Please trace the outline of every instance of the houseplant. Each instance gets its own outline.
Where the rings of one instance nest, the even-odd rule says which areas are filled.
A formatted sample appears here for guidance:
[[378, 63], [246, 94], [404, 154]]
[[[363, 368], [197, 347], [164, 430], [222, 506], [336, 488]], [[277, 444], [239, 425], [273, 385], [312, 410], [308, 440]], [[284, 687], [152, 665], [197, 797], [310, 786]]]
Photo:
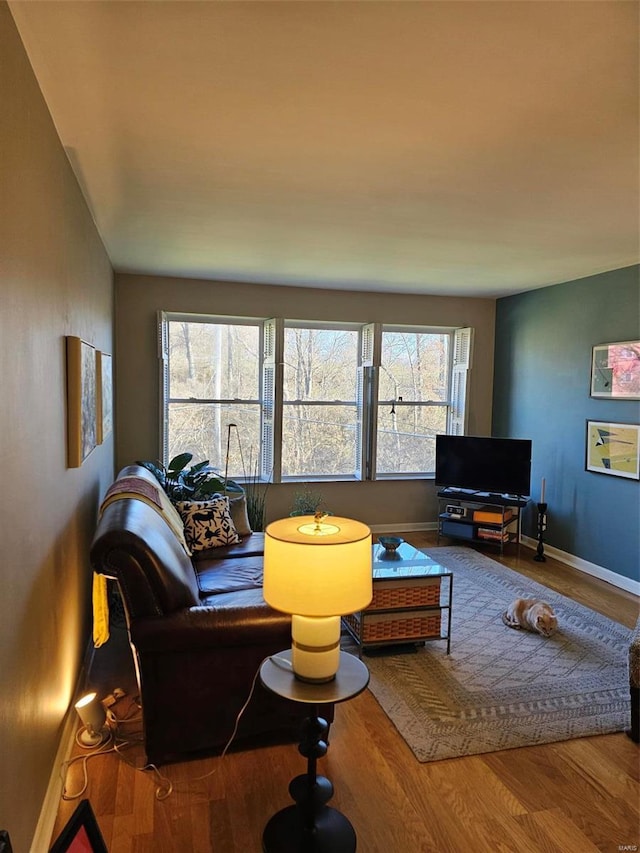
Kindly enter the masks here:
[[[246, 495], [247, 513], [252, 530], [261, 532], [264, 528], [266, 499], [269, 486], [269, 481], [261, 479], [258, 460], [253, 460], [251, 450], [248, 461], [249, 469], [248, 473], [244, 471], [244, 490]], [[242, 464], [244, 469], [244, 458], [241, 451]]]
[[214, 494], [229, 492], [241, 495], [243, 489], [236, 481], [223, 478], [218, 471], [209, 465], [209, 459], [188, 467], [193, 457], [191, 453], [186, 452], [176, 456], [165, 466], [159, 462], [141, 461], [137, 463], [152, 472], [173, 503], [180, 501], [200, 501], [210, 499]]
[[323, 497], [321, 493], [313, 490], [306, 483], [302, 487], [294, 492], [292, 508], [289, 516], [310, 515], [315, 514], [323, 502]]

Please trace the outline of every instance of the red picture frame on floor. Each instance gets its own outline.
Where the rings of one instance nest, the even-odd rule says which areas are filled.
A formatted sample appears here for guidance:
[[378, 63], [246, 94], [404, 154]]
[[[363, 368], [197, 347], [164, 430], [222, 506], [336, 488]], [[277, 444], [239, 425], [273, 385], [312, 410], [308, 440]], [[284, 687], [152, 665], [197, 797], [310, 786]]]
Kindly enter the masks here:
[[50, 853], [108, 853], [108, 851], [89, 801], [85, 798], [78, 805], [71, 817], [50, 849]]

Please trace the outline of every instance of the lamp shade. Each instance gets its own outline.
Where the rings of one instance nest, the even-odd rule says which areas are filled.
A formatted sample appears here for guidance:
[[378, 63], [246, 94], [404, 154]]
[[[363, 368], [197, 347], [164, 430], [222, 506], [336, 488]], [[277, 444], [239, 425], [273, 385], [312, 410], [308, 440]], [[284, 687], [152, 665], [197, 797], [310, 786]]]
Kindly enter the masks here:
[[372, 553], [371, 530], [364, 524], [355, 520], [334, 516], [318, 519], [310, 515], [285, 518], [268, 524], [265, 532], [263, 593], [266, 602], [277, 610], [291, 614], [313, 617], [344, 615], [364, 609], [372, 599]]
[[84, 725], [92, 732], [98, 732], [104, 725], [106, 718], [104, 707], [98, 698], [96, 693], [92, 692], [82, 697], [75, 705], [75, 707]]
[[339, 666], [340, 616], [364, 609], [372, 599], [372, 556], [371, 533], [367, 526], [358, 521], [334, 516], [308, 515], [287, 518], [271, 523], [265, 530], [263, 593], [266, 602], [274, 608], [292, 615], [292, 666], [295, 677], [307, 682], [325, 682], [334, 678]]

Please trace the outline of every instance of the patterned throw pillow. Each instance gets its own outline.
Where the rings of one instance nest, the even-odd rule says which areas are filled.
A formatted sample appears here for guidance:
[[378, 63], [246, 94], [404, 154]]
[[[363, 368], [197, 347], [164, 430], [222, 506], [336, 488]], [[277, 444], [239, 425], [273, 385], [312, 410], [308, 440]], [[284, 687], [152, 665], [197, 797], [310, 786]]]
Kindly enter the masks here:
[[228, 498], [221, 496], [208, 501], [183, 501], [175, 503], [183, 520], [187, 542], [192, 552], [195, 552], [239, 542], [240, 540], [230, 514]]

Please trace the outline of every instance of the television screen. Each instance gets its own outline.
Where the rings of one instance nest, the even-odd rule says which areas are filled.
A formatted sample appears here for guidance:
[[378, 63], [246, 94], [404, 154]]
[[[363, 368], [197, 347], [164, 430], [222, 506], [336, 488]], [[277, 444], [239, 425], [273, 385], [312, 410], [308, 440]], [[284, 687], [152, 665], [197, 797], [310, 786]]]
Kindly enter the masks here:
[[436, 435], [436, 461], [435, 482], [439, 485], [453, 487], [471, 491], [510, 495], [530, 496], [530, 486], [532, 441], [527, 439], [516, 439], [464, 436]]

